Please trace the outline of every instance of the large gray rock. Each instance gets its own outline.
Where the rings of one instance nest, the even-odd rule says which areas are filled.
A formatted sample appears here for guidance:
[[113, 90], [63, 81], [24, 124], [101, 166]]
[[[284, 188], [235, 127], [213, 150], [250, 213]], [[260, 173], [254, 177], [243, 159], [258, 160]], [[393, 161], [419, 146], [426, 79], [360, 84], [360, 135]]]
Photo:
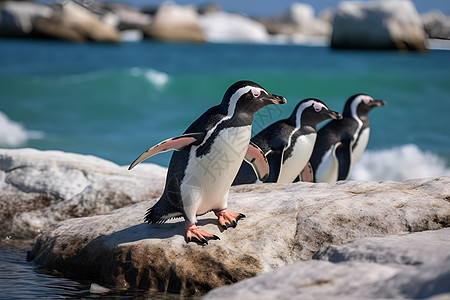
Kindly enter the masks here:
[[351, 299], [413, 299], [433, 297], [433, 299], [450, 299], [450, 289], [450, 228], [440, 230], [406, 234], [407, 235], [364, 238], [348, 244], [339, 246], [331, 246], [319, 254], [317, 258], [330, 260], [332, 262], [315, 260], [304, 262], [298, 262], [269, 273], [258, 276], [238, 283], [231, 286], [219, 288], [207, 294], [203, 299]]
[[150, 38], [163, 41], [174, 42], [206, 42], [205, 37], [198, 23], [198, 13], [193, 6], [181, 6], [171, 2], [164, 2], [158, 9], [153, 19], [152, 24], [144, 29], [144, 33]]
[[166, 168], [150, 164], [144, 164], [132, 172], [111, 162], [91, 156], [72, 154], [56, 151], [40, 151], [32, 149], [0, 149], [0, 237], [25, 238], [33, 237], [50, 225], [69, 218], [88, 216], [107, 213], [115, 209], [151, 198], [157, 197], [161, 194], [164, 184]]
[[331, 48], [350, 49], [390, 49], [413, 50], [426, 51], [425, 40], [426, 37], [420, 17], [417, 12], [413, 3], [409, 0], [385, 0], [383, 1], [371, 1], [367, 2], [357, 1], [348, 1], [340, 2], [335, 15], [331, 43]]
[[433, 10], [421, 16], [422, 21], [424, 25], [425, 30], [429, 38], [434, 39], [443, 39], [450, 40], [450, 16], [444, 15], [441, 11], [437, 10]]
[[[316, 252], [332, 244], [337, 245], [368, 236], [400, 234], [410, 232], [438, 229], [450, 226], [450, 177], [442, 177], [396, 182], [378, 182], [300, 183], [285, 185], [267, 184], [238, 186], [231, 189], [228, 209], [246, 214], [247, 218], [240, 221], [237, 227], [221, 232], [216, 219], [212, 213], [199, 217], [200, 228], [221, 238], [204, 247], [192, 243], [186, 244], [184, 238], [184, 223], [178, 219], [159, 225], [142, 224], [144, 211], [154, 204], [156, 199], [136, 204], [106, 215], [63, 221], [46, 230], [38, 237], [29, 257], [37, 263], [67, 273], [91, 276], [101, 283], [123, 287], [135, 287], [188, 294], [201, 294], [211, 289], [279, 268], [300, 259], [311, 259]], [[311, 271], [317, 266], [327, 268], [331, 262], [310, 264]], [[305, 277], [305, 284], [315, 285], [314, 281]], [[337, 271], [341, 273], [350, 269], [344, 268]], [[372, 269], [368, 263], [364, 270]]]

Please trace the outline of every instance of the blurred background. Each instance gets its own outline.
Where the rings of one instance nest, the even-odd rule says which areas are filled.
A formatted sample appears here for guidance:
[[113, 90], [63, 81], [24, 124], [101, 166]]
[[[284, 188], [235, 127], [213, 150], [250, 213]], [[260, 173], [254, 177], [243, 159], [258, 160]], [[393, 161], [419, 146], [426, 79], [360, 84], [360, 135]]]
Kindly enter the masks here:
[[[282, 95], [288, 99], [288, 104], [264, 108], [255, 117], [253, 129], [255, 134], [266, 126], [289, 115], [296, 104], [305, 97], [316, 97], [325, 102], [330, 108], [342, 112], [346, 99], [356, 93], [365, 93], [387, 102], [386, 106], [374, 109], [370, 114], [371, 134], [367, 150], [352, 171], [350, 178], [360, 180], [402, 180], [421, 177], [450, 175], [450, 51], [450, 1], [407, 0], [343, 2], [323, 0], [319, 1], [218, 1], [212, 4], [201, 1], [177, 1], [173, 2], [128, 0], [110, 2], [88, 1], [74, 1], [0, 2], [0, 148], [30, 147], [44, 150], [48, 149], [94, 155], [126, 166], [149, 147], [167, 138], [181, 134], [206, 109], [220, 102], [226, 89], [235, 81], [246, 79], [256, 81], [270, 92]], [[146, 161], [168, 166], [171, 152], [152, 157]]]

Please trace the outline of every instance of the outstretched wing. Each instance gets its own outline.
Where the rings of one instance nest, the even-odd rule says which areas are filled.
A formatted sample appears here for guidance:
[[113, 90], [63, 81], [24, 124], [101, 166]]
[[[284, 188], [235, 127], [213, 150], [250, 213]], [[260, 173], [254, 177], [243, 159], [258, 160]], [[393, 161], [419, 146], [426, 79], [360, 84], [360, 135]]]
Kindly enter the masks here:
[[269, 175], [269, 165], [267, 159], [262, 151], [257, 145], [250, 141], [244, 160], [251, 164], [260, 181], [262, 181], [266, 180]]
[[138, 164], [144, 160], [158, 153], [159, 153], [171, 150], [176, 150], [178, 151], [189, 145], [196, 143], [200, 144], [203, 140], [206, 134], [207, 133], [188, 133], [175, 137], [165, 140], [150, 148], [142, 154], [132, 163], [128, 169], [129, 171], [133, 168]]

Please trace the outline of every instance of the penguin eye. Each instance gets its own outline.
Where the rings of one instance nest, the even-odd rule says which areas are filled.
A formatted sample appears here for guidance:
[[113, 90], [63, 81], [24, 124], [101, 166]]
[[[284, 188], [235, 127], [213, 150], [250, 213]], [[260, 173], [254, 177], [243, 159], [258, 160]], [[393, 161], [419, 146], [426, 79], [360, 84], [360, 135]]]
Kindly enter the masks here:
[[317, 112], [321, 111], [321, 110], [323, 107], [323, 105], [319, 103], [314, 103], [313, 108], [314, 106], [315, 111]]
[[369, 96], [365, 96], [367, 97], [363, 97], [362, 100], [367, 106], [373, 99]]
[[260, 96], [261, 92], [259, 89], [254, 88], [251, 90], [254, 97], [256, 98]]

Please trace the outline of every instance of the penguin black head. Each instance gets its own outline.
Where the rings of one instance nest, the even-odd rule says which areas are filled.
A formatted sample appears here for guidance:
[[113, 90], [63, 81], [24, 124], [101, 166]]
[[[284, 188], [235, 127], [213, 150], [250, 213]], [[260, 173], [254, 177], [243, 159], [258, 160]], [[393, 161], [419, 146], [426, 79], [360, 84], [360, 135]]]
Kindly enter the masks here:
[[328, 119], [342, 119], [342, 115], [335, 111], [330, 110], [321, 100], [314, 98], [308, 98], [299, 102], [296, 106], [293, 112], [289, 118], [291, 125], [299, 128], [302, 126], [308, 125], [315, 128], [319, 123]]
[[236, 113], [244, 113], [252, 115], [262, 108], [270, 104], [281, 104], [286, 103], [286, 99], [284, 97], [268, 93], [268, 92], [257, 83], [250, 81], [238, 81], [228, 88], [222, 100], [221, 106], [225, 114], [232, 117]]
[[382, 100], [374, 100], [371, 96], [364, 94], [355, 94], [348, 99], [345, 105], [343, 115], [345, 117], [351, 117], [355, 119], [366, 119], [369, 112], [375, 107], [383, 106], [387, 103]]

